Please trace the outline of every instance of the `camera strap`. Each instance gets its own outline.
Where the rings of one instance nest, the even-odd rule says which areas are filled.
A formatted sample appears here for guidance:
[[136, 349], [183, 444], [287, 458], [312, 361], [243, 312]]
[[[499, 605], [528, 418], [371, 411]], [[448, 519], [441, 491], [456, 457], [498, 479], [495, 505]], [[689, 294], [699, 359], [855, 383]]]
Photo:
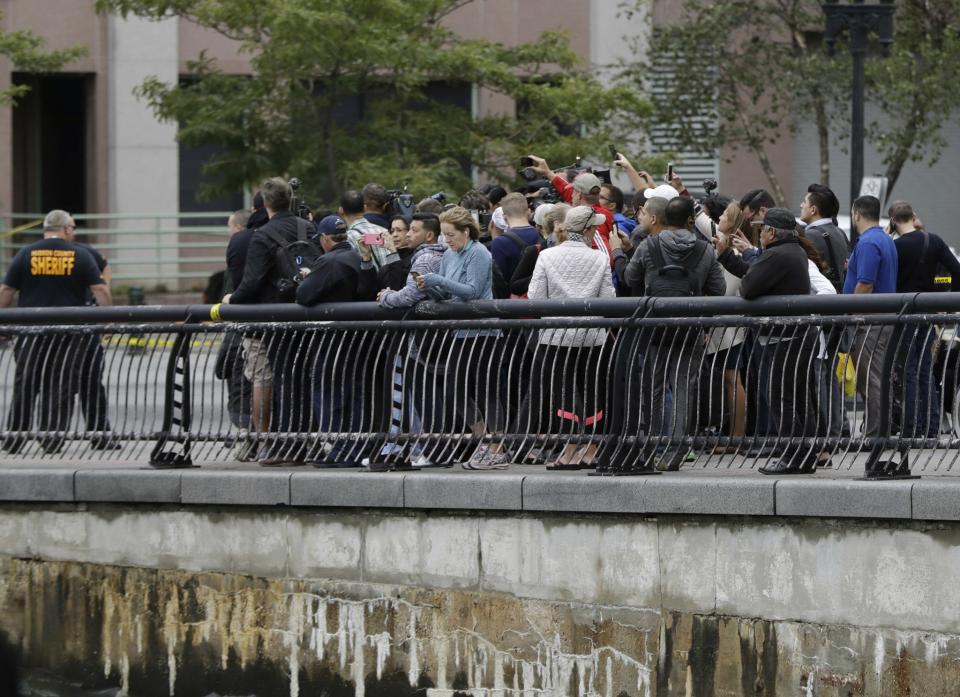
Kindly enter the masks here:
[[508, 229], [502, 234], [506, 237], [511, 240], [514, 244], [518, 246], [521, 252], [530, 245], [526, 242], [510, 229]]

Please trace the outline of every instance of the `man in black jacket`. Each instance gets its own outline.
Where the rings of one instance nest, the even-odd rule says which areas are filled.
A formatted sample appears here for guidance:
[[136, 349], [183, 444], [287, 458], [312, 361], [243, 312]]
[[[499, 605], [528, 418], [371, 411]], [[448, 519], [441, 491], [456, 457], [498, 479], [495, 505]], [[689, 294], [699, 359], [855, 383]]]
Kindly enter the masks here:
[[[779, 440], [814, 435], [817, 423], [817, 405], [812, 403], [809, 387], [819, 339], [816, 331], [802, 328], [784, 327], [761, 329], [757, 337], [760, 350], [759, 385], [767, 396], [770, 413], [770, 424]], [[725, 246], [723, 237], [718, 239], [719, 260], [728, 271], [741, 278], [741, 296], [747, 300], [772, 295], [808, 295], [810, 286], [807, 254], [800, 245], [793, 214], [785, 208], [770, 208], [763, 217], [759, 239], [765, 251], [750, 265]], [[793, 474], [814, 472], [817, 462], [817, 451], [796, 442], [777, 442], [782, 448], [779, 459], [758, 469], [763, 474]]]
[[[304, 353], [312, 359], [313, 393], [313, 406], [319, 437], [308, 456], [316, 467], [356, 466], [362, 457], [359, 442], [324, 436], [333, 433], [354, 433], [362, 430], [371, 344], [369, 333], [332, 331], [312, 334]], [[304, 306], [322, 303], [357, 301], [361, 258], [349, 243], [346, 222], [338, 216], [332, 215], [322, 219], [318, 225], [319, 238], [324, 254], [298, 288], [296, 301]]]
[[[298, 226], [306, 223], [289, 210], [292, 192], [286, 180], [277, 177], [265, 180], [261, 186], [261, 193], [269, 220], [251, 234], [242, 279], [232, 294], [225, 296], [222, 302], [233, 304], [262, 304], [280, 302], [278, 283], [280, 278], [276, 260], [279, 243], [276, 239], [297, 240]], [[255, 335], [244, 338], [244, 376], [252, 383], [251, 424], [253, 432], [265, 433], [270, 430], [273, 402], [274, 368], [278, 358], [277, 353], [284, 336]], [[265, 445], [256, 456], [261, 465], [283, 464], [288, 458], [279, 457]]]
[[361, 257], [348, 242], [346, 222], [338, 216], [333, 215], [323, 218], [318, 225], [319, 242], [324, 251], [324, 256], [320, 257], [308, 276], [301, 283], [296, 294], [296, 299], [299, 304], [309, 306], [321, 303], [338, 302], [350, 302], [359, 300], [357, 288], [361, 267]]
[[839, 202], [834, 192], [824, 185], [811, 183], [800, 207], [800, 218], [806, 224], [805, 235], [816, 249], [822, 259], [829, 266], [825, 274], [838, 293], [842, 293], [846, 269], [846, 263], [849, 256], [849, 245], [846, 235], [837, 227], [834, 220], [839, 211]]

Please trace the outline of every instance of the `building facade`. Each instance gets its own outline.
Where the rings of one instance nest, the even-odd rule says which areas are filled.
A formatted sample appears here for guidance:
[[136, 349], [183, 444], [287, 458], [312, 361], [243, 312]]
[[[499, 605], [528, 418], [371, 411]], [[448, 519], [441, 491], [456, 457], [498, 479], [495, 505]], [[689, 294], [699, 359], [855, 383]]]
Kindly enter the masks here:
[[[0, 62], [0, 87], [15, 83], [29, 83], [33, 89], [16, 109], [0, 109], [0, 213], [35, 213], [57, 207], [88, 214], [110, 214], [112, 226], [136, 231], [153, 226], [164, 230], [157, 254], [143, 275], [176, 274], [179, 234], [165, 231], [172, 226], [159, 219], [182, 211], [227, 210], [243, 205], [243, 194], [202, 204], [196, 200], [202, 161], [208, 153], [178, 146], [175, 123], [161, 123], [133, 91], [150, 75], [171, 83], [187, 75], [187, 64], [204, 50], [229, 72], [243, 75], [250, 65], [230, 40], [178, 18], [153, 21], [96, 14], [93, 0], [0, 0], [5, 29], [28, 29], [45, 38], [51, 48], [86, 46], [88, 53], [55, 75], [17, 74], [8, 63]], [[450, 27], [466, 38], [486, 38], [509, 44], [533, 41], [545, 30], [561, 29], [569, 33], [572, 48], [590, 65], [600, 69], [632, 56], [634, 46], [625, 37], [646, 37], [657, 24], [675, 18], [682, 3], [655, 0], [648, 11], [625, 18], [616, 0], [473, 0], [447, 19]], [[951, 184], [960, 177], [960, 160], [949, 156], [960, 143], [960, 127], [955, 124], [945, 134], [951, 146], [935, 168], [908, 163], [894, 196], [913, 200], [930, 228], [960, 247], [960, 233], [952, 230], [957, 206]], [[745, 152], [721, 152], [677, 162], [678, 169], [694, 186], [705, 176], [717, 176], [721, 191], [734, 195], [767, 183], [755, 157]], [[769, 151], [791, 205], [797, 209], [807, 184], [818, 178], [815, 136], [802, 126], [794, 137], [786, 133]], [[514, 108], [508, 99], [476, 89], [471, 100], [475, 114], [495, 113]], [[848, 158], [837, 144], [832, 158], [834, 187], [842, 201], [848, 200], [847, 177]], [[119, 243], [112, 258], [134, 266], [144, 253]], [[867, 147], [866, 172], [879, 169], [878, 156]]]

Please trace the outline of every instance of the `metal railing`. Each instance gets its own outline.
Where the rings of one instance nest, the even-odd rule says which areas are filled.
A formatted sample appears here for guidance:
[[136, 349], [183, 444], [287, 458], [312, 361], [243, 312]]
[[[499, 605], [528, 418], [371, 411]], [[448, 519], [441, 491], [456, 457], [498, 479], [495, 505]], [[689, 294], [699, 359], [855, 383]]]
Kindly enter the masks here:
[[256, 458], [271, 463], [356, 467], [366, 459], [375, 470], [464, 463], [479, 469], [537, 462], [556, 469], [595, 468], [598, 474], [623, 475], [696, 468], [753, 469], [780, 474], [813, 472], [821, 466], [881, 479], [951, 472], [960, 455], [960, 293], [855, 297], [628, 299], [569, 301], [493, 301], [462, 304], [422, 303], [408, 313], [382, 310], [374, 304], [126, 307], [16, 309], [0, 311], [0, 334], [7, 337], [0, 359], [1, 457], [27, 459], [116, 460], [171, 467]]
[[[172, 288], [179, 284], [198, 285], [213, 273], [225, 267], [225, 250], [230, 237], [225, 224], [231, 212], [217, 212], [133, 213], [123, 214], [78, 214], [74, 216], [78, 224], [78, 241], [91, 244], [107, 258], [113, 273], [113, 284], [118, 285], [163, 284]], [[6, 268], [20, 247], [38, 240], [44, 214], [28, 213], [0, 213], [0, 265]]]

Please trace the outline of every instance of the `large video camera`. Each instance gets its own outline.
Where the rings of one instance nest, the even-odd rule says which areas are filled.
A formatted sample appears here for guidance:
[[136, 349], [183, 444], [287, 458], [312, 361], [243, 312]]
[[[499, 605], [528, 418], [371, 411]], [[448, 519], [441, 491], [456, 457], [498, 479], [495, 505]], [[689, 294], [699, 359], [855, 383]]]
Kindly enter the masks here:
[[299, 178], [294, 177], [289, 180], [289, 185], [291, 189], [292, 193], [289, 210], [302, 219], [309, 220], [311, 211], [310, 207], [301, 199], [297, 197], [297, 192], [301, 185]]
[[415, 211], [415, 204], [413, 195], [409, 193], [406, 186], [401, 189], [390, 190], [386, 191], [388, 199], [386, 207], [387, 216], [392, 218], [393, 216], [402, 215], [407, 219], [411, 219]]

